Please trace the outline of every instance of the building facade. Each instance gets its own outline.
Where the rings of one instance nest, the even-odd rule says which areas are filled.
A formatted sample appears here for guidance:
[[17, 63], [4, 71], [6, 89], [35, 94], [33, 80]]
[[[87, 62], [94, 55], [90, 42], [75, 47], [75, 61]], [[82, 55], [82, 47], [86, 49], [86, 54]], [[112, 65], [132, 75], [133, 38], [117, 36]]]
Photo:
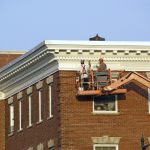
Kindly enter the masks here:
[[77, 74], [81, 69], [80, 60], [85, 60], [86, 67], [88, 67], [88, 61], [91, 60], [91, 68], [95, 71], [99, 57], [104, 58], [107, 67], [113, 70], [123, 70], [123, 74], [126, 74], [131, 71], [135, 71], [148, 78], [150, 78], [150, 42], [119, 42], [97, 41], [44, 41], [34, 48], [17, 59], [3, 67], [0, 71], [0, 146], [0, 150], [75, 150], [131, 150], [140, 149], [140, 139], [143, 132], [146, 144], [150, 142], [150, 92], [148, 88], [137, 81], [132, 81], [122, 86], [128, 90], [125, 94], [115, 94], [104, 96], [77, 96], [78, 89], [77, 86]]

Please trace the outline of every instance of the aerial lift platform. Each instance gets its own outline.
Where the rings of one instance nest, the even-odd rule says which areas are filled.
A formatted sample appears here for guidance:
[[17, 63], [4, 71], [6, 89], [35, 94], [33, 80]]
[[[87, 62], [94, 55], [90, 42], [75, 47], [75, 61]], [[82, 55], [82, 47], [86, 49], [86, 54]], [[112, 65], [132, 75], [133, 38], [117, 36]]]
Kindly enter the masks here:
[[78, 73], [77, 78], [77, 87], [78, 89], [77, 96], [98, 96], [112, 94], [123, 94], [127, 93], [127, 89], [123, 88], [123, 86], [133, 80], [135, 80], [137, 81], [148, 88], [150, 88], [150, 80], [144, 76], [136, 72], [130, 72], [125, 75], [122, 75], [126, 72], [125, 71], [119, 70], [108, 70], [100, 72], [98, 71], [94, 71], [90, 69], [88, 72], [85, 72], [85, 70], [81, 73], [82, 72]]

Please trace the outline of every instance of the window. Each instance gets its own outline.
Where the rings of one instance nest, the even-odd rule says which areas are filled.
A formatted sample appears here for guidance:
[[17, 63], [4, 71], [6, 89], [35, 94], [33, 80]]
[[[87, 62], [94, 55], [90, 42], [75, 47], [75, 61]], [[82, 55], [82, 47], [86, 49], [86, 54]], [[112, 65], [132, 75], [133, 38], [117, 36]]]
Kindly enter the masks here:
[[14, 105], [12, 104], [9, 105], [10, 119], [10, 126], [9, 131], [11, 134], [14, 130]]
[[114, 144], [95, 144], [94, 146], [94, 150], [118, 150], [118, 145]]
[[40, 89], [38, 93], [39, 101], [39, 122], [43, 121], [42, 120], [42, 93]]
[[20, 98], [19, 103], [19, 130], [22, 130], [22, 100]]
[[54, 139], [50, 139], [47, 144], [48, 146], [48, 150], [54, 150], [55, 149], [54, 144]]
[[37, 144], [37, 150], [44, 150], [44, 146], [41, 142], [38, 146]]
[[116, 113], [118, 112], [117, 101], [117, 95], [104, 95], [106, 96], [102, 96], [94, 97], [93, 104], [93, 112], [96, 113]]
[[28, 113], [29, 119], [28, 117], [29, 121], [29, 126], [32, 126], [32, 96], [31, 93], [28, 97], [28, 107], [29, 111]]
[[50, 118], [53, 117], [53, 104], [52, 91], [52, 87], [53, 86], [49, 85], [49, 116]]

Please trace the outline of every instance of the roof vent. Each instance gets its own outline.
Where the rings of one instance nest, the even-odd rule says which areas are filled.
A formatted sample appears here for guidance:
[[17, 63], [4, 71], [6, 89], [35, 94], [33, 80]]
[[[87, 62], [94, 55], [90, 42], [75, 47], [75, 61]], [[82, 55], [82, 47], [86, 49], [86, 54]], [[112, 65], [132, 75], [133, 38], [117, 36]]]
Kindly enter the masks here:
[[105, 41], [105, 38], [100, 37], [97, 33], [96, 36], [89, 38], [89, 41]]

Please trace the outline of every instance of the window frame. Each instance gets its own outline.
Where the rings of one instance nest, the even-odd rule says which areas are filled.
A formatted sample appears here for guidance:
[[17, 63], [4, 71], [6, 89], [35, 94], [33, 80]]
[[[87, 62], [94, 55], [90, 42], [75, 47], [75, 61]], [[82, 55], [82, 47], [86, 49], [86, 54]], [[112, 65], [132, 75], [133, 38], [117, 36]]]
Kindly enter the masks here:
[[115, 147], [115, 150], [119, 150], [119, 148], [118, 144], [94, 144], [93, 146], [93, 150], [96, 150], [96, 147]]
[[42, 118], [42, 89], [39, 89], [38, 92], [38, 114], [39, 112], [38, 116], [39, 114], [38, 118], [38, 122], [42, 122], [43, 121]]
[[[14, 111], [14, 104], [12, 103], [10, 104], [9, 105], [9, 122], [10, 120], [9, 125], [9, 133], [13, 133], [14, 131], [15, 122], [14, 121], [15, 114], [14, 113], [15, 109]], [[10, 111], [12, 111], [11, 108], [13, 109], [13, 113]], [[12, 126], [12, 124], [13, 124], [13, 125]]]
[[94, 109], [94, 104], [95, 100], [94, 99], [95, 97], [93, 95], [93, 113], [96, 114], [114, 114], [118, 113], [118, 95], [114, 95], [115, 97], [115, 111], [108, 111], [102, 110], [98, 111]]
[[18, 128], [19, 131], [23, 130], [23, 123], [22, 118], [23, 120], [22, 111], [22, 107], [23, 109], [22, 105], [22, 101], [24, 100], [20, 99], [18, 100], [19, 106], [19, 130]]
[[49, 118], [52, 118], [53, 116], [54, 107], [53, 109], [54, 105], [53, 107], [54, 104], [53, 103], [52, 91], [52, 83], [48, 85], [48, 97], [49, 111]]
[[32, 114], [33, 116], [32, 111], [32, 94], [29, 94], [28, 97], [28, 119], [29, 123], [28, 121], [29, 124], [28, 125], [29, 127], [32, 126]]

